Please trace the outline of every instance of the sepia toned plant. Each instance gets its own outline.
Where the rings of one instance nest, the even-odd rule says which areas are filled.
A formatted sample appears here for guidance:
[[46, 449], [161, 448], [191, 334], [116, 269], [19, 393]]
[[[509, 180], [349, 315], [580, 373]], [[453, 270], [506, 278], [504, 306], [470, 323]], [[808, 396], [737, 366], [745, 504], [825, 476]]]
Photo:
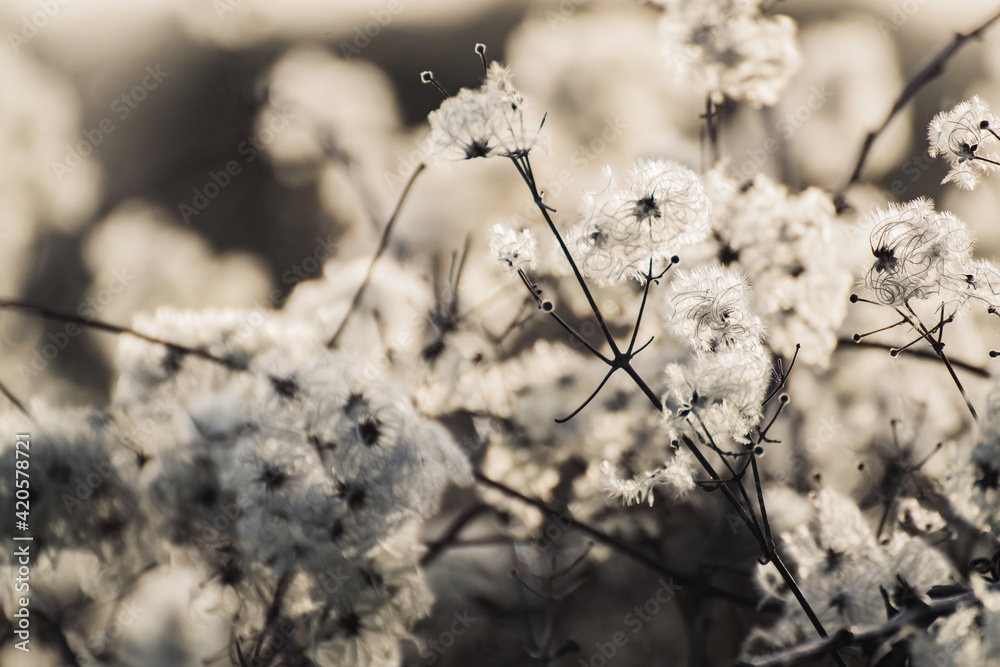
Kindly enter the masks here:
[[[818, 13], [756, 0], [684, 0], [491, 7], [390, 3], [348, 20], [356, 6], [283, 8], [249, 0], [216, 15], [183, 2], [162, 3], [192, 61], [209, 68], [204, 52], [222, 52], [239, 114], [215, 96], [194, 106], [210, 121], [197, 133], [184, 110], [214, 79], [167, 65], [161, 90], [133, 83], [114, 100], [130, 113], [87, 128], [107, 83], [80, 84], [98, 58], [75, 64], [37, 27], [38, 51], [11, 31], [16, 58], [0, 55], [0, 75], [18, 94], [0, 102], [0, 138], [5, 139], [0, 269], [0, 569], [7, 583], [0, 647], [1, 664], [281, 667], [682, 664], [698, 667], [1000, 665], [1000, 383], [992, 369], [1000, 292], [991, 189], [999, 120], [978, 94], [928, 119], [959, 87], [990, 90], [991, 65], [959, 68], [932, 93], [924, 89], [963, 45], [1000, 22], [1000, 11], [962, 33], [906, 81], [896, 59], [925, 46], [930, 23], [839, 2]], [[904, 156], [926, 127], [930, 155], [948, 163], [943, 181], [977, 193], [940, 193], [934, 163]], [[474, 37], [505, 34], [501, 64]], [[854, 160], [839, 188], [814, 176]], [[823, 128], [856, 126], [858, 136], [825, 136]], [[861, 106], [889, 111], [875, 126]], [[477, 81], [458, 88], [467, 66]], [[455, 54], [456, 33], [472, 48]]]

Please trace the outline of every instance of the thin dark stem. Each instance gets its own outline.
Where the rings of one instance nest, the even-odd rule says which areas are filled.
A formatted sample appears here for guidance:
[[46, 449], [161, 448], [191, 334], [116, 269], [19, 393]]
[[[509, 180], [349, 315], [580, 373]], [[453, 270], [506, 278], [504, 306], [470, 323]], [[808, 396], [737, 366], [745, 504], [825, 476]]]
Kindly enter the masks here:
[[170, 350], [200, 358], [219, 364], [229, 369], [235, 369], [234, 362], [214, 355], [206, 351], [177, 344], [129, 328], [116, 325], [99, 320], [86, 318], [15, 300], [0, 299], [0, 309], [18, 310], [36, 315], [44, 319], [76, 324], [81, 326], [119, 335], [126, 334], [148, 342], [164, 346]]
[[[511, 157], [511, 161], [528, 187], [536, 205], [557, 242], [588, 302], [613, 353], [613, 371], [620, 368], [628, 374], [658, 412], [662, 412], [663, 407], [660, 399], [632, 366], [629, 354], [623, 354], [615, 342], [608, 326], [581, 272], [549, 214], [552, 209], [545, 204], [536, 184], [527, 152]], [[763, 535], [733, 492], [722, 480], [711, 464], [690, 438], [685, 435], [681, 440], [715, 482], [720, 482], [719, 486], [728, 501], [737, 511], [760, 545], [765, 556], [771, 549], [765, 544]], [[820, 634], [825, 637], [825, 631], [793, 578], [774, 553], [772, 559], [786, 584], [793, 592], [797, 600]], [[619, 545], [624, 550], [642, 561], [647, 558], [625, 545]], [[834, 652], [833, 656], [840, 667], [847, 667], [840, 655]], [[477, 474], [477, 479], [489, 485], [499, 484]], [[596, 534], [580, 525], [580, 529], [598, 539]], [[742, 493], [746, 495], [741, 481], [736, 481]], [[526, 501], [531, 501], [508, 489]], [[611, 537], [601, 533], [602, 539]], [[549, 510], [543, 503], [541, 509]]]
[[[952, 365], [944, 351], [943, 344], [934, 339], [930, 331], [923, 324], [908, 303], [904, 302], [906, 308], [913, 317], [916, 323], [911, 322], [911, 326], [920, 333], [922, 333], [924, 338], [928, 341], [935, 353], [945, 365], [947, 369], [964, 400], [974, 420], [978, 422], [978, 415]], [[907, 316], [896, 307], [897, 311], [905, 318]]]
[[575, 410], [571, 414], [564, 418], [559, 418], [555, 419], [555, 422], [560, 424], [568, 422], [570, 420], [578, 414], [594, 399], [610, 378], [616, 369], [612, 368], [607, 373], [597, 387], [587, 399]]
[[420, 564], [425, 568], [435, 560], [449, 545], [453, 543], [461, 531], [472, 521], [491, 508], [484, 503], [475, 503], [459, 514], [440, 538], [427, 546], [427, 551], [421, 559]]
[[[729, 502], [738, 513], [741, 519], [764, 551], [763, 539], [755, 520], [750, 517], [746, 509], [739, 501], [726, 482], [721, 478], [701, 451], [687, 435], [682, 435], [680, 439], [708, 473], [714, 482], [718, 484], [717, 488], [721, 490]], [[743, 485], [738, 483], [739, 487]]]
[[966, 41], [978, 37], [995, 22], [1000, 18], [1000, 10], [968, 33], [956, 33], [951, 42], [944, 48], [926, 65], [915, 73], [905, 85], [895, 101], [883, 122], [876, 130], [869, 132], [864, 141], [857, 161], [848, 181], [837, 194], [837, 199], [842, 199], [848, 188], [860, 180], [860, 175], [873, 144], [900, 110], [929, 82], [943, 73], [945, 64], [959, 49]]
[[632, 353], [632, 357], [633, 356], [637, 355], [645, 349], [655, 340], [655, 336], [651, 336], [649, 340]]
[[718, 163], [719, 158], [718, 135], [718, 110], [710, 95], [706, 99], [706, 110], [703, 116], [706, 122], [706, 126], [709, 149], [710, 164], [714, 168]]
[[757, 495], [758, 503], [761, 514], [761, 523], [763, 527], [765, 541], [768, 546], [768, 553], [764, 556], [768, 560], [774, 557], [775, 548], [767, 516], [758, 466], [756, 449], [752, 448], [750, 452], [750, 458]]
[[543, 310], [576, 340], [584, 346], [591, 353], [609, 365], [613, 365], [615, 363], [606, 357], [589, 343], [585, 338], [575, 330], [564, 320], [551, 309], [551, 304], [542, 300], [539, 295], [540, 291], [530, 280], [523, 270], [518, 269], [517, 273], [522, 283], [528, 291], [534, 300], [538, 309]]
[[907, 319], [903, 319], [897, 322], [863, 334], [854, 333], [853, 338], [854, 342], [860, 342], [862, 339], [875, 334], [883, 332], [907, 323]]
[[[805, 612], [817, 633], [823, 638], [829, 637], [822, 624], [806, 600], [797, 585], [791, 588], [792, 592]], [[781, 575], [786, 581], [793, 579], [776, 550], [772, 553], [772, 561], [775, 567]], [[840, 656], [834, 651], [833, 656], [840, 667], [846, 667], [846, 664]]]
[[795, 351], [787, 369], [782, 373], [780, 381], [777, 385], [768, 395], [763, 402], [762, 405], [766, 405], [781, 391], [785, 384], [797, 359], [798, 354], [801, 348], [801, 344], [796, 344]]
[[[282, 605], [292, 579], [294, 572], [287, 572], [281, 577], [277, 583], [272, 601], [267, 611], [264, 626], [259, 634], [251, 658], [251, 664], [261, 664], [260, 660], [261, 650], [265, 641], [269, 640], [269, 635], [273, 627], [279, 618]], [[270, 664], [271, 660], [268, 660], [265, 664]]]
[[779, 406], [775, 413], [764, 429], [758, 429], [759, 436], [759, 440], [765, 442], [776, 442], [766, 438], [767, 434], [780, 415], [784, 407], [788, 401], [787, 395], [782, 397], [784, 399], [779, 402]]
[[1000, 166], [1000, 162], [991, 159], [976, 155], [972, 155], [972, 159], [981, 161], [998, 166]]
[[565, 330], [569, 333], [591, 353], [609, 365], [613, 365], [613, 361], [609, 359], [594, 347], [557, 314], [551, 311], [546, 313]]
[[348, 321], [359, 304], [365, 290], [371, 279], [375, 265], [387, 247], [390, 235], [403, 205], [416, 179], [426, 168], [426, 163], [420, 163], [408, 180], [387, 223], [384, 228], [377, 248], [363, 280], [355, 294], [343, 319], [337, 329], [326, 344], [327, 348], [332, 349], [336, 347], [337, 340], [345, 328]]
[[[854, 342], [848, 339], [840, 339], [838, 342], [838, 350], [842, 349], [861, 348], [875, 349], [888, 351], [894, 348], [887, 344], [869, 341], [860, 341]], [[958, 360], [951, 359], [951, 363], [957, 368], [960, 368], [981, 378], [988, 379], [992, 377], [990, 372], [977, 366]], [[907, 352], [907, 357], [936, 361], [941, 361], [935, 353], [928, 350], [912, 350]]]
[[764, 538], [764, 532], [753, 509], [749, 496], [741, 479], [737, 481], [737, 474], [722, 450], [718, 446], [697, 411], [692, 408], [691, 412], [696, 418], [701, 428], [708, 440], [709, 446], [718, 453], [723, 464], [732, 477], [743, 499], [747, 514], [753, 525], [753, 532], [758, 541], [765, 558], [767, 559], [770, 546]]
[[646, 279], [643, 291], [643, 294], [633, 331], [628, 345], [626, 354], [630, 356], [634, 348], [647, 300], [650, 287], [652, 280], [651, 276], [652, 272], [652, 259], [649, 260], [650, 268], [649, 272], [650, 276]]
[[944, 363], [955, 384], [959, 390], [974, 420], [978, 422], [978, 415], [974, 406], [968, 396], [961, 382], [958, 377], [952, 364], [948, 357], [940, 346], [936, 346], [936, 351], [938, 355]]
[[642, 298], [636, 320], [627, 350], [625, 354], [630, 359], [652, 342], [652, 338], [638, 350], [633, 351], [646, 305], [651, 284], [663, 276], [671, 267], [680, 261], [679, 257], [674, 255], [665, 270], [656, 276], [653, 276], [652, 269], [652, 259], [649, 260], [649, 266], [644, 285]]
[[538, 191], [527, 153], [517, 157], [512, 157], [511, 160], [528, 187], [535, 203], [560, 247], [562, 253], [570, 264], [571, 268], [606, 339], [616, 357], [620, 355], [620, 351], [617, 346], [591, 291], [549, 213], [550, 209], [544, 202], [542, 196]]
[[28, 418], [33, 420], [32, 416], [25, 406], [9, 389], [3, 382], [0, 382], [0, 393], [19, 411]]

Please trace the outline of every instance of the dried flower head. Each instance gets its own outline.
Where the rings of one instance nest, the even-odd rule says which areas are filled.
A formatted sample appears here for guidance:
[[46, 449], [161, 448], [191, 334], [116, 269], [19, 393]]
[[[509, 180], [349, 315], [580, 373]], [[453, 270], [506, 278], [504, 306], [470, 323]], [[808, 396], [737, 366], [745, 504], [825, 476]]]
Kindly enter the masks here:
[[977, 97], [973, 97], [957, 105], [949, 111], [937, 114], [928, 126], [929, 152], [931, 157], [944, 156], [951, 168], [942, 183], [955, 182], [962, 188], [970, 190], [975, 189], [980, 174], [987, 174], [1000, 168], [997, 162], [980, 154], [982, 147], [997, 140], [996, 129], [1000, 124], [988, 105]]
[[762, 346], [756, 345], [714, 353], [699, 353], [686, 365], [671, 364], [666, 369], [665, 375], [669, 389], [663, 400], [663, 420], [672, 438], [681, 433], [696, 434], [707, 432], [714, 438], [730, 437], [739, 442], [749, 442], [748, 433], [760, 422], [763, 402], [771, 375], [770, 359]]
[[536, 244], [530, 230], [515, 231], [500, 224], [496, 224], [491, 228], [490, 237], [490, 247], [492, 252], [500, 261], [509, 272], [514, 273], [518, 271], [533, 268]]
[[585, 194], [581, 208], [582, 222], [569, 231], [569, 244], [583, 269], [588, 275], [605, 284], [617, 282], [629, 278], [640, 278], [649, 272], [650, 263], [670, 259], [679, 248], [699, 242], [707, 236], [711, 214], [711, 204], [696, 173], [680, 164], [665, 160], [644, 160], [636, 164], [630, 172], [627, 187], [618, 190], [612, 181], [602, 192]]
[[665, 295], [665, 316], [667, 324], [675, 334], [698, 351], [713, 352], [725, 349], [753, 347], [759, 344], [764, 334], [761, 320], [750, 311], [750, 288], [746, 277], [736, 270], [712, 266], [707, 266], [679, 272], [675, 275]]
[[497, 156], [511, 157], [528, 153], [539, 144], [541, 121], [526, 121], [524, 111], [525, 100], [512, 86], [508, 69], [495, 62], [488, 68], [485, 81], [478, 90], [462, 89], [457, 95], [447, 98], [438, 110], [431, 112], [428, 119], [432, 129], [430, 151], [433, 156], [441, 160], [459, 160]]
[[891, 204], [885, 209], [875, 210], [870, 238], [871, 251], [875, 259], [866, 276], [866, 283], [880, 303], [893, 306], [902, 305], [908, 301], [924, 299], [937, 295], [944, 301], [963, 297], [968, 283], [971, 243], [969, 235], [963, 223], [950, 213], [936, 213], [932, 202], [924, 197], [902, 205]]

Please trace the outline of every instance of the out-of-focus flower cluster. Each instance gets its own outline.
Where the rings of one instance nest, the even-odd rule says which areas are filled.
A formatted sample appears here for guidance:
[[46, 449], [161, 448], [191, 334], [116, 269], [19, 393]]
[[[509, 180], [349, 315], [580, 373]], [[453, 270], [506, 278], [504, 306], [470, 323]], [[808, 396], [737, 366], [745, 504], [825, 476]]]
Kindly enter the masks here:
[[665, 0], [657, 3], [663, 7], [664, 13], [661, 25], [667, 62], [692, 88], [720, 103], [727, 97], [734, 100], [744, 100], [757, 107], [774, 105], [799, 65], [799, 53], [795, 40], [796, 24], [786, 16], [764, 16], [758, 0]]
[[[825, 487], [812, 496], [812, 515], [806, 524], [782, 536], [786, 551], [796, 564], [798, 572], [797, 583], [817, 613], [825, 627], [849, 627], [877, 625], [886, 621], [888, 610], [912, 605], [915, 598], [928, 603], [927, 591], [936, 586], [949, 584], [957, 575], [944, 555], [922, 537], [898, 532], [879, 542], [853, 500]], [[744, 649], [752, 655], [809, 640], [816, 630], [801, 608], [793, 602], [791, 592], [769, 567], [758, 566], [757, 581], [766, 596], [785, 602], [783, 617], [771, 627], [752, 630]]]
[[847, 299], [852, 282], [851, 272], [845, 267], [845, 240], [834, 218], [834, 207], [828, 196], [814, 187], [792, 196], [783, 186], [760, 173], [746, 185], [736, 183], [726, 177], [722, 169], [714, 169], [707, 177], [708, 188], [716, 208], [714, 226], [719, 245], [717, 257], [722, 263], [740, 265], [753, 281], [757, 310], [768, 319], [768, 343], [775, 352], [790, 357], [801, 346], [800, 358], [807, 363], [826, 365], [836, 344], [836, 334], [846, 315]]

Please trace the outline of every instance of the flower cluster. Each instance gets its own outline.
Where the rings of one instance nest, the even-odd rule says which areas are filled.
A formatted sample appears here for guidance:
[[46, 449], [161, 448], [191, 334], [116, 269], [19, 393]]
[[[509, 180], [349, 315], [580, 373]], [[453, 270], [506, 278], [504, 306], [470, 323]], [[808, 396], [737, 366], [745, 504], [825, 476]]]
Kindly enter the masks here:
[[[525, 99], [512, 87], [509, 69], [495, 62], [488, 67], [485, 80], [478, 90], [463, 89], [456, 95], [445, 100], [439, 109], [427, 116], [432, 130], [430, 143], [431, 155], [441, 161], [458, 160], [497, 156], [512, 157], [528, 153], [539, 144], [541, 123], [525, 119]], [[425, 73], [425, 81], [432, 81], [431, 73]]]
[[[932, 587], [952, 583], [957, 575], [945, 556], [920, 537], [897, 532], [889, 539], [878, 542], [856, 504], [849, 498], [829, 488], [825, 488], [813, 494], [811, 516], [808, 523], [782, 536], [786, 551], [797, 566], [799, 586], [825, 627], [847, 627], [885, 623], [890, 607], [900, 609], [915, 599], [925, 602], [929, 601], [927, 593]], [[770, 567], [759, 566], [757, 570], [758, 585], [768, 597], [786, 602], [782, 618], [770, 628], [752, 630], [743, 649], [751, 655], [797, 643], [809, 639], [814, 631], [811, 623]]]
[[764, 331], [761, 321], [750, 309], [751, 292], [745, 277], [734, 270], [712, 266], [677, 272], [665, 297], [665, 316], [668, 327], [695, 349], [695, 355], [687, 365], [673, 364], [667, 365], [666, 376], [669, 390], [664, 399], [664, 418], [671, 434], [707, 432], [712, 438], [727, 436], [746, 443], [748, 433], [759, 421], [769, 378], [769, 356], [762, 343]]
[[650, 270], [650, 262], [659, 263], [671, 257], [679, 248], [702, 241], [708, 233], [711, 216], [711, 204], [696, 173], [685, 167], [667, 160], [648, 160], [637, 163], [630, 172], [627, 187], [619, 189], [612, 182], [601, 192], [585, 194], [581, 207], [581, 222], [569, 231], [567, 242], [576, 260], [587, 275], [604, 284], [645, 276]]
[[665, 12], [661, 25], [668, 65], [696, 90], [720, 104], [726, 97], [736, 100], [746, 100], [757, 107], [774, 105], [799, 65], [800, 58], [795, 39], [797, 26], [786, 16], [764, 16], [755, 0], [665, 0], [662, 4]]
[[901, 205], [891, 204], [886, 209], [877, 209], [872, 215], [872, 227], [870, 235], [870, 247], [875, 260], [867, 272], [865, 282], [880, 303], [890, 306], [901, 306], [910, 301], [927, 299], [936, 295], [943, 302], [967, 299], [970, 285], [972, 243], [964, 224], [951, 213], [936, 213], [930, 200], [921, 198]]
[[949, 111], [939, 113], [933, 118], [928, 127], [929, 153], [931, 157], [943, 156], [949, 163], [951, 169], [941, 183], [954, 182], [964, 189], [973, 190], [978, 183], [979, 176], [1000, 169], [1000, 163], [980, 155], [981, 148], [998, 140], [996, 128], [1000, 127], [1000, 122], [987, 104], [976, 95], [957, 105]]
[[[125, 445], [124, 433], [109, 413], [90, 409], [61, 409], [37, 402], [34, 407], [41, 429], [11, 415], [1, 421], [9, 433], [30, 432], [38, 445], [27, 450], [10, 445], [0, 452], [0, 496], [14, 506], [16, 480], [30, 479], [30, 521], [34, 545], [40, 552], [57, 553], [62, 550], [72, 549], [90, 552], [103, 562], [137, 563], [154, 556], [158, 550], [139, 502], [138, 481], [141, 461]], [[4, 520], [0, 537], [6, 542], [23, 533], [14, 530], [13, 522]], [[15, 468], [24, 471], [24, 461], [30, 461], [27, 477], [15, 476]], [[128, 570], [124, 566], [119, 573], [124, 579]]]
[[801, 345], [800, 361], [826, 366], [836, 345], [837, 331], [846, 316], [847, 299], [853, 280], [851, 272], [839, 260], [843, 256], [833, 205], [828, 195], [813, 187], [794, 195], [763, 174], [758, 174], [747, 187], [741, 187], [724, 176], [721, 169], [715, 169], [706, 176], [706, 185], [717, 212], [714, 230], [720, 243], [718, 258], [723, 262], [742, 267], [753, 280], [756, 310], [768, 319], [768, 344], [778, 353], [790, 358]]
[[[159, 336], [170, 334], [177, 343], [210, 349], [227, 363], [167, 353], [144, 341], [123, 340], [120, 358], [122, 373], [113, 409], [121, 422], [154, 425], [145, 435], [144, 485], [159, 531], [171, 545], [200, 559], [218, 586], [237, 588], [245, 602], [250, 590], [274, 590], [295, 581], [278, 601], [285, 617], [314, 629], [299, 647], [315, 659], [325, 655], [326, 664], [370, 664], [399, 660], [399, 643], [414, 622], [429, 612], [431, 599], [418, 564], [421, 549], [413, 527], [435, 512], [447, 483], [471, 484], [469, 463], [442, 425], [425, 420], [391, 381], [371, 377], [347, 353], [331, 351], [292, 318], [274, 313], [256, 320], [244, 311], [177, 313], [161, 309], [155, 317], [139, 320], [139, 329]], [[239, 616], [234, 642], [251, 644], [268, 631], [263, 607], [275, 601], [261, 600]]]

